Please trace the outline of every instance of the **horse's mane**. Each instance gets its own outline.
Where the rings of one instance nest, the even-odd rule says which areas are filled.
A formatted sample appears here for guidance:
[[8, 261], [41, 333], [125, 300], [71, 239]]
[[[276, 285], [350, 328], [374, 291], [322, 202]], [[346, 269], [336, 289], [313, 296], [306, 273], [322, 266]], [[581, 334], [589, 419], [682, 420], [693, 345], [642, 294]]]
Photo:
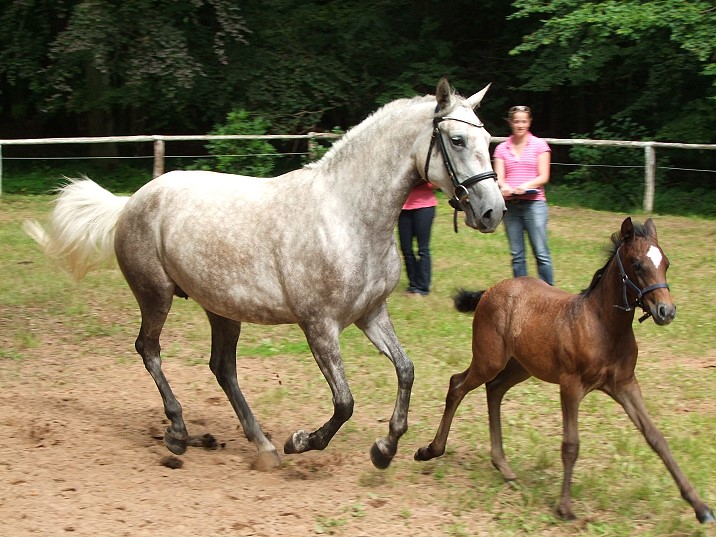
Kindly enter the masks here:
[[[392, 125], [398, 119], [405, 117], [404, 111], [417, 105], [430, 104], [435, 104], [435, 98], [432, 94], [394, 100], [386, 104], [368, 116], [365, 120], [348, 130], [346, 134], [336, 141], [328, 151], [320, 160], [306, 165], [306, 169], [315, 169], [327, 166], [336, 159], [336, 155], [346, 148], [355, 145], [356, 140], [361, 138], [365, 131], [374, 131], [376, 125], [385, 122]], [[444, 112], [445, 116], [463, 101], [457, 97], [452, 107]]]
[[[610, 238], [610, 244], [607, 245], [606, 249], [608, 258], [604, 266], [596, 271], [588, 287], [580, 292], [580, 296], [586, 297], [597, 287], [601, 280], [609, 265], [615, 256], [616, 252], [623, 242], [620, 232], [614, 232]], [[647, 233], [643, 225], [644, 224], [633, 223], [634, 236], [647, 237]]]

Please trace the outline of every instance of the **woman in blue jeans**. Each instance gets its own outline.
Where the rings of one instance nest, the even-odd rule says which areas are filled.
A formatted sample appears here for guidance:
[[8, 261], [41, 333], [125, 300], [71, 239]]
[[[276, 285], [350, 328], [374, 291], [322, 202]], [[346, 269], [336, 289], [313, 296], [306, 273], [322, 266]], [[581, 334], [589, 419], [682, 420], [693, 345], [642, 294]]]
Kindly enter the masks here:
[[[431, 281], [430, 239], [432, 225], [436, 210], [437, 199], [433, 191], [433, 186], [428, 183], [421, 183], [412, 190], [407, 199], [400, 214], [398, 222], [398, 232], [401, 251], [404, 259], [408, 281], [407, 293], [424, 296], [429, 293]], [[417, 256], [414, 250], [414, 238], [417, 243]]]
[[503, 219], [509, 243], [514, 277], [527, 276], [527, 267], [524, 234], [527, 233], [536, 261], [539, 278], [549, 284], [554, 286], [553, 265], [547, 242], [548, 209], [544, 187], [550, 177], [551, 150], [545, 141], [533, 135], [530, 131], [532, 117], [530, 109], [525, 106], [514, 106], [508, 110], [508, 121], [512, 134], [508, 139], [497, 146], [494, 153], [493, 166], [498, 178], [498, 183], [506, 202], [507, 210]]

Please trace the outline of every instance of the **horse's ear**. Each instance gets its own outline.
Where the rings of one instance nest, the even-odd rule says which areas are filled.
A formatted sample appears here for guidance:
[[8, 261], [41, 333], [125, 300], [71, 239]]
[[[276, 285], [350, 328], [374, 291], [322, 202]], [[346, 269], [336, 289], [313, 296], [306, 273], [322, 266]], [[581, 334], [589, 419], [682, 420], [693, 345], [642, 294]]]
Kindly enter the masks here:
[[468, 98], [467, 101], [471, 108], [476, 109], [480, 104], [485, 95], [489, 89], [492, 83], [490, 83], [482, 89], [482, 90]]
[[442, 77], [439, 82], [436, 89], [436, 98], [439, 111], [444, 111], [450, 106], [452, 98], [452, 90], [446, 77]]
[[634, 229], [632, 221], [630, 217], [627, 217], [623, 222], [621, 228], [621, 238], [623, 242], [628, 242], [633, 238], [634, 234]]
[[656, 242], [658, 242], [657, 235], [656, 227], [655, 224], [651, 218], [650, 218], [645, 221], [644, 226], [648, 236], [654, 240]]

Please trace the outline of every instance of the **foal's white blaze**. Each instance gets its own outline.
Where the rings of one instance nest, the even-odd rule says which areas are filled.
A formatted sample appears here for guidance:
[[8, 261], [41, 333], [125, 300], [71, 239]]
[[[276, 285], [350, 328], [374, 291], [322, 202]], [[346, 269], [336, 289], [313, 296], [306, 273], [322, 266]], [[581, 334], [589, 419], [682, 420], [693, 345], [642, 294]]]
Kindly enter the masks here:
[[650, 246], [649, 250], [648, 250], [646, 255], [651, 259], [657, 269], [658, 269], [660, 265], [663, 258], [661, 251], [655, 246]]

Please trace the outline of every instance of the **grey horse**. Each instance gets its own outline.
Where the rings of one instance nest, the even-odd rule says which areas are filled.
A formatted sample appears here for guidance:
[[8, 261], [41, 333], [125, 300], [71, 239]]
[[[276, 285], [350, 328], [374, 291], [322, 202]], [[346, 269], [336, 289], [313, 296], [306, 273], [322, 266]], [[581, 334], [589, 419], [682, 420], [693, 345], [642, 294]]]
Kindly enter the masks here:
[[275, 447], [262, 431], [239, 387], [236, 368], [236, 350], [242, 323], [298, 324], [305, 334], [312, 353], [333, 394], [333, 414], [317, 431], [295, 431], [284, 444], [285, 454], [325, 448], [341, 426], [352, 416], [354, 401], [343, 369], [338, 334], [354, 323], [395, 366], [399, 387], [387, 437], [376, 439], [370, 454], [374, 466], [385, 469], [394, 458], [400, 437], [405, 433], [414, 372], [412, 363], [398, 341], [385, 302], [398, 283], [401, 267], [393, 233], [401, 207], [413, 187], [426, 179], [443, 190], [456, 208], [464, 210], [466, 225], [485, 233], [495, 231], [506, 209], [492, 170], [489, 152], [490, 137], [474, 112], [489, 87], [468, 98], [459, 97], [444, 78], [437, 86], [436, 95], [396, 100], [381, 108], [351, 130], [319, 161], [275, 178], [257, 178], [201, 171], [171, 171], [149, 182], [130, 197], [113, 195], [87, 178], [72, 180], [60, 190], [46, 230], [33, 220], [25, 223], [25, 231], [77, 279], [106, 261], [115, 258], [141, 309], [142, 322], [135, 346], [160, 391], [169, 425], [164, 436], [165, 445], [175, 454], [183, 454], [194, 438], [188, 435], [181, 408], [161, 368], [160, 335], [175, 296], [192, 298], [206, 311], [212, 330], [210, 368], [231, 402], [246, 435], [258, 447], [257, 467], [272, 468], [281, 463]]

